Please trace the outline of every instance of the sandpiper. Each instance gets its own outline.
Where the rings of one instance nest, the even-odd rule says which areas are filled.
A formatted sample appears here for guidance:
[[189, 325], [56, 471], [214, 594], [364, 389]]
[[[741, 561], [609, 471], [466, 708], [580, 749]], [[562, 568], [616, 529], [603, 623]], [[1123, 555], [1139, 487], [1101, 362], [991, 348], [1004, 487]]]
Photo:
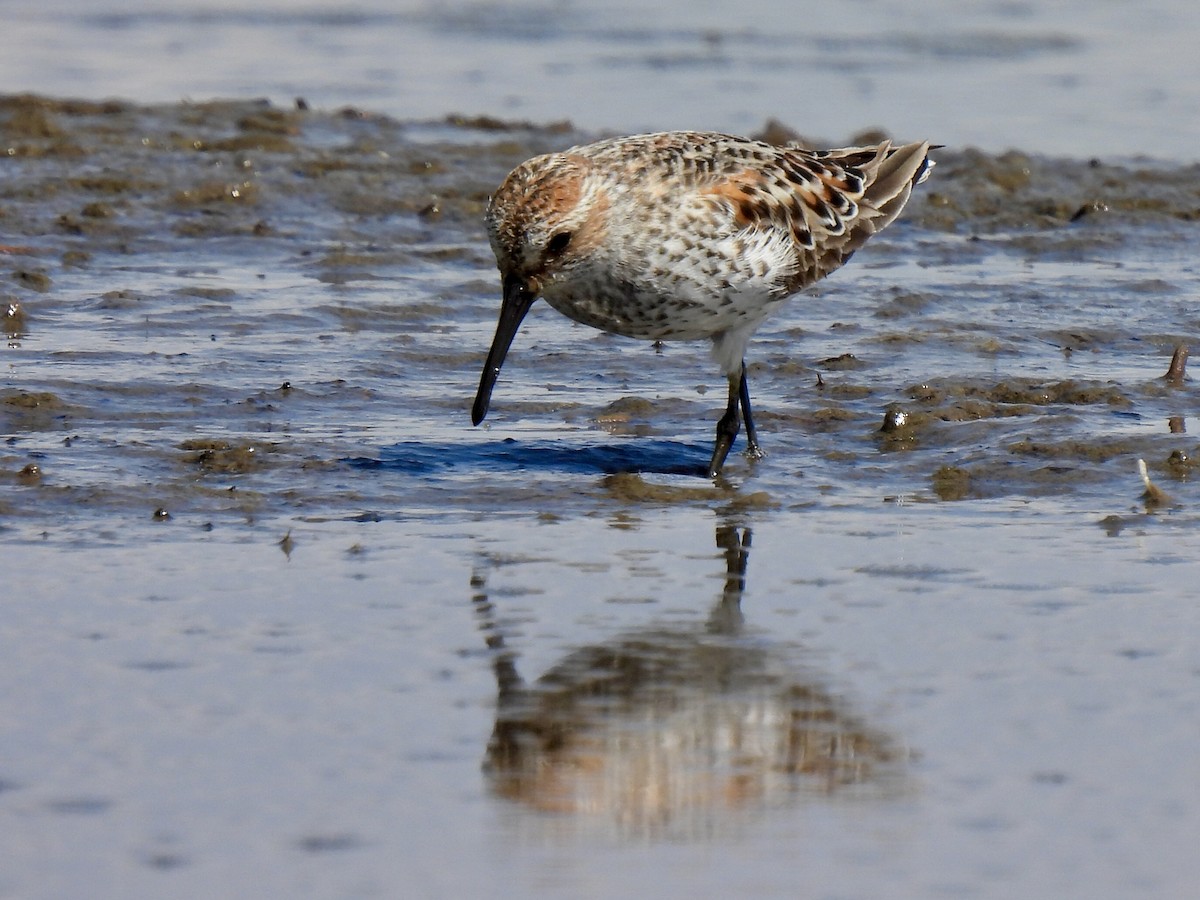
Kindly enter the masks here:
[[749, 337], [787, 298], [840, 267], [868, 238], [895, 220], [932, 165], [929, 141], [813, 151], [716, 133], [670, 132], [609, 139], [530, 159], [510, 173], [490, 201], [485, 219], [502, 279], [503, 297], [497, 326], [471, 413], [477, 426], [487, 414], [492, 391], [513, 338], [531, 305], [539, 296], [572, 320], [612, 333], [647, 340], [711, 340], [713, 354], [729, 384], [727, 409], [719, 421], [707, 477], [718, 475], [744, 420], [750, 458], [762, 456], [752, 418], [744, 355]]

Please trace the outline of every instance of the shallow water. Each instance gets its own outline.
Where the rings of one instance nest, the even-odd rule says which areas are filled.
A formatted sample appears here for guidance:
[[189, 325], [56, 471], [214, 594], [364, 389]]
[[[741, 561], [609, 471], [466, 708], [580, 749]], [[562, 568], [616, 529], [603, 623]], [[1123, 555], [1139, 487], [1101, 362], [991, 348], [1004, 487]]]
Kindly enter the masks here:
[[926, 136], [951, 146], [1009, 147], [1078, 156], [1146, 154], [1180, 160], [1194, 159], [1200, 140], [1200, 65], [1192, 37], [1200, 30], [1200, 8], [1188, 0], [1026, 2], [998, 0], [965, 5], [954, 0], [862, 0], [841, 4], [787, 4], [769, 0], [633, 3], [623, 0], [505, 2], [402, 0], [260, 0], [239, 4], [201, 0], [46, 0], [37, 4], [1, 3], [6, 27], [0, 35], [0, 86], [60, 95], [127, 98], [150, 102], [262, 95], [282, 104], [302, 95], [316, 107], [364, 106], [402, 118], [440, 118], [449, 112], [546, 121], [569, 119], [581, 127], [629, 132], [683, 128], [746, 132], [777, 116], [815, 138], [841, 140], [866, 127], [882, 127], [908, 140]]
[[[541, 127], [370, 107], [331, 112], [249, 101], [145, 105], [3, 96], [0, 108], [0, 311], [6, 311], [0, 403], [0, 548], [5, 560], [0, 707], [7, 749], [0, 763], [1, 896], [631, 896], [651, 882], [668, 894], [852, 897], [1186, 897], [1197, 882], [1198, 784], [1194, 433], [1200, 425], [1192, 379], [1164, 379], [1176, 348], [1196, 342], [1198, 168], [1176, 163], [1044, 156], [947, 148], [904, 217], [834, 276], [764, 326], [750, 348], [750, 377], [766, 459], [751, 464], [735, 449], [721, 481], [700, 479], [725, 390], [703, 346], [653, 346], [598, 334], [535, 306], [500, 377], [487, 426], [470, 428], [468, 409], [495, 320], [500, 286], [478, 221], [488, 193], [520, 159], [591, 136], [567, 123]], [[167, 10], [108, 23], [109, 32], [164, 36], [179, 18], [234, 41], [223, 20]], [[253, 38], [300, 33], [301, 13], [261, 11], [234, 18]], [[310, 25], [317, 47], [388, 24], [367, 16], [358, 27]], [[668, 30], [604, 41], [647, 54], [670, 47]], [[1060, 52], [1036, 43], [1025, 64]], [[431, 77], [430, 97], [455, 96]]]
[[[3, 708], [9, 736], [3, 772], [6, 864], [0, 887], [13, 896], [205, 896], [221, 893], [323, 896], [629, 896], [651, 879], [674, 892], [712, 898], [749, 885], [765, 895], [793, 896], [801, 872], [806, 896], [1186, 896], [1196, 878], [1194, 568], [1184, 549], [1193, 526], [1151, 519], [1109, 538], [1083, 510], [1052, 501], [874, 506], [840, 501], [808, 511], [741, 514], [620, 504], [608, 514], [534, 523], [532, 512], [472, 519], [292, 522], [290, 554], [276, 543], [278, 523], [213, 530], [121, 520], [109, 534], [7, 542], [9, 595], [5, 603]], [[727, 580], [730, 530], [747, 546], [744, 593]], [[504, 727], [524, 752], [491, 751]]]

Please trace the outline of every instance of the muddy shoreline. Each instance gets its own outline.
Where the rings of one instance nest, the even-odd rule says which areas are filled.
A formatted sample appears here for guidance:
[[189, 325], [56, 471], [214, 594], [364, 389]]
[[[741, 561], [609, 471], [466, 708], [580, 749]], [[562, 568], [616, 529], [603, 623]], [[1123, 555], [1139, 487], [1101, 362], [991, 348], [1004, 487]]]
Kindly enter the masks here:
[[488, 194], [517, 161], [592, 137], [570, 127], [482, 119], [396, 120], [361, 109], [278, 108], [256, 100], [158, 105], [0, 96], [0, 301], [4, 333], [0, 409], [0, 539], [5, 559], [0, 816], [8, 815], [0, 895], [39, 897], [282, 896], [531, 896], [637, 896], [651, 882], [673, 896], [860, 896], [1186, 896], [1195, 885], [1197, 672], [1194, 536], [1197, 395], [1181, 351], [1200, 334], [1195, 256], [1200, 168], [1141, 161], [1067, 159], [946, 147], [906, 214], [838, 272], [764, 324], [747, 353], [763, 460], [748, 462], [737, 443], [718, 482], [701, 478], [725, 384], [701, 345], [649, 345], [597, 333], [536, 305], [513, 346], [483, 428], [468, 413], [498, 309], [500, 286], [479, 218]]
[[[358, 109], [281, 108], [256, 100], [147, 106], [20, 95], [0, 97], [0, 290], [7, 363], [0, 396], [5, 517], [43, 519], [87, 510], [144, 516], [385, 515], [440, 508], [495, 509], [598, 502], [806, 504], [817, 490], [948, 501], [1064, 492], [1108, 496], [1115, 510], [1139, 496], [1134, 464], [1141, 457], [1171, 495], [1187, 496], [1194, 457], [1195, 399], [1188, 377], [1164, 379], [1172, 353], [1199, 331], [1189, 250], [1200, 209], [1200, 167], [941, 149], [935, 173], [888, 240], [759, 332], [749, 359], [770, 461], [754, 468], [739, 457], [730, 481], [711, 486], [682, 474], [709, 439], [707, 420], [721, 393], [704, 348], [677, 345], [662, 352], [573, 328], [544, 311], [496, 392], [502, 416], [486, 430], [471, 430], [464, 414], [498, 304], [494, 265], [479, 223], [489, 192], [517, 161], [590, 138], [563, 122], [544, 125], [458, 116], [406, 123]], [[526, 474], [519, 486], [496, 485], [490, 475], [515, 467]], [[765, 137], [800, 137], [772, 121]]]

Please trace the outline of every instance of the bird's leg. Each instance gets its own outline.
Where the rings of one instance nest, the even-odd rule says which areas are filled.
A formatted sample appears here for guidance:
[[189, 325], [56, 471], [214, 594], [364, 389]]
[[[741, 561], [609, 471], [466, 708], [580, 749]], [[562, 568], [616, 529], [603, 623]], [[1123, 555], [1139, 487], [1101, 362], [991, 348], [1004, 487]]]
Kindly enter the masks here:
[[751, 459], [760, 459], [765, 455], [758, 444], [756, 431], [752, 417], [747, 375], [744, 360], [741, 369], [739, 388], [739, 397], [743, 420], [745, 424], [747, 440], [747, 447], [746, 454]]
[[713, 479], [719, 474], [726, 458], [739, 431], [740, 420], [739, 407], [740, 388], [738, 375], [729, 374], [729, 393], [728, 404], [725, 412], [718, 422], [716, 428], [716, 443], [706, 476]]
[[707, 471], [707, 477], [714, 478], [720, 473], [726, 458], [739, 431], [741, 421], [745, 421], [747, 437], [747, 456], [752, 459], [759, 459], [764, 455], [759, 445], [751, 411], [746, 368], [743, 362], [737, 373], [729, 375], [729, 397], [726, 411], [717, 423], [715, 448]]

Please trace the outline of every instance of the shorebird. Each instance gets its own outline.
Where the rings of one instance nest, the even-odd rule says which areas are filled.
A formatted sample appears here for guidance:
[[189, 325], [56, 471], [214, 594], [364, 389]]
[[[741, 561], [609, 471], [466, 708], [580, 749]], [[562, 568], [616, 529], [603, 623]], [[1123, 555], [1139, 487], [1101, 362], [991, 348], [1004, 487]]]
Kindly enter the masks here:
[[651, 341], [708, 339], [729, 388], [727, 408], [719, 421], [707, 477], [717, 477], [744, 420], [749, 458], [762, 456], [753, 422], [744, 356], [749, 337], [785, 300], [841, 266], [871, 236], [895, 220], [933, 164], [928, 141], [813, 151], [716, 133], [670, 132], [609, 139], [530, 159], [511, 171], [489, 202], [485, 219], [504, 288], [499, 318], [472, 409], [472, 420], [477, 426], [487, 414], [493, 389], [512, 341], [529, 308], [539, 296], [568, 318], [607, 332]]

